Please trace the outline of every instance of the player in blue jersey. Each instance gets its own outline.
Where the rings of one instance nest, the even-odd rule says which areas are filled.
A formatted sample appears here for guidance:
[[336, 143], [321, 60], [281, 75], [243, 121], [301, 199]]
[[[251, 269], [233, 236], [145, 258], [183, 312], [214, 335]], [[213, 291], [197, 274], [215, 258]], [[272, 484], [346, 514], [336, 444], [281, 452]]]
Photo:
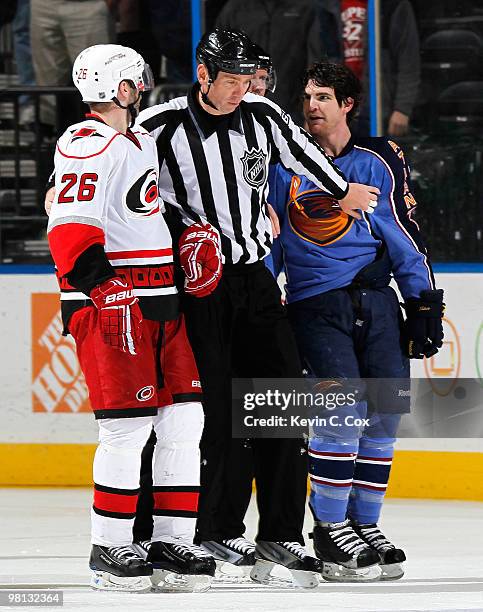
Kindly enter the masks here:
[[[412, 218], [416, 203], [411, 193], [409, 170], [402, 151], [397, 144], [384, 138], [353, 139], [348, 123], [356, 115], [361, 96], [360, 82], [346, 66], [324, 62], [315, 65], [305, 74], [303, 106], [307, 129], [350, 180], [378, 186], [381, 192], [376, 210], [372, 215], [362, 214], [359, 219], [348, 217], [330, 195], [321, 191], [305, 177], [295, 175], [280, 164], [271, 169], [269, 200], [280, 218], [281, 233], [272, 253], [272, 268], [276, 275], [284, 268], [287, 277], [286, 292], [289, 314], [301, 354], [311, 376], [333, 380], [333, 385], [347, 385], [347, 379], [393, 379], [397, 388], [385, 381], [379, 387], [377, 397], [344, 406], [336, 412], [338, 419], [313, 429], [309, 446], [311, 488], [310, 505], [315, 521], [313, 537], [316, 553], [324, 563], [324, 578], [339, 581], [397, 579], [403, 575], [404, 552], [385, 538], [377, 526], [389, 477], [397, 428], [402, 413], [408, 410], [409, 358], [431, 357], [442, 345], [443, 291], [436, 289], [430, 263], [416, 223]], [[402, 317], [397, 293], [388, 285], [393, 275], [405, 303], [406, 320]]]

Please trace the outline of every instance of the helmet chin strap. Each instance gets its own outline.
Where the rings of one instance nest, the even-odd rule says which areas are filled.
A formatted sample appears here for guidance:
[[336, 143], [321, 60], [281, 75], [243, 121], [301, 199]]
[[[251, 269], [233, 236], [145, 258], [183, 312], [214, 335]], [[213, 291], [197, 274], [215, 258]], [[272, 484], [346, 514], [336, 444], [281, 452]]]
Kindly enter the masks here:
[[204, 93], [200, 87], [201, 96], [203, 103], [218, 111], [219, 110], [211, 101], [208, 97], [209, 92], [212, 84], [213, 82], [211, 78], [208, 81], [208, 89], [206, 93]]
[[128, 110], [130, 115], [130, 121], [129, 128], [132, 128], [134, 126], [135, 120], [138, 114], [138, 112], [135, 106], [141, 98], [141, 93], [138, 93], [138, 96], [136, 100], [124, 107], [115, 96], [112, 100], [119, 108]]

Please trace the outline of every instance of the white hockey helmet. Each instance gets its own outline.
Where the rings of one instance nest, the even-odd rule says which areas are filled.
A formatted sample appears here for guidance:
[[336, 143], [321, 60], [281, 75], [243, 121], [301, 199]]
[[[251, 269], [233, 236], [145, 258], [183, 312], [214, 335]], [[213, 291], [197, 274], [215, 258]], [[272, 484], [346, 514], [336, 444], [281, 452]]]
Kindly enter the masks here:
[[130, 48], [119, 45], [109, 44], [102, 44], [89, 47], [83, 50], [76, 59], [73, 66], [72, 76], [75, 86], [80, 90], [83, 102], [108, 102], [117, 96], [119, 83], [124, 80], [132, 81], [139, 92], [150, 91], [154, 86], [154, 81], [151, 69], [139, 53]]

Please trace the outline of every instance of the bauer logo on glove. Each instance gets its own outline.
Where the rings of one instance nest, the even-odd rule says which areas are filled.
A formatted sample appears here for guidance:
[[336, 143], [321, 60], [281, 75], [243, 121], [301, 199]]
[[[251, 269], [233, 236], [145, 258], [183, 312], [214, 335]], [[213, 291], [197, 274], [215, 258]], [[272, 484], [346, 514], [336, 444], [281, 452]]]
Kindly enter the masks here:
[[222, 270], [222, 258], [219, 233], [214, 227], [208, 224], [195, 223], [184, 231], [179, 240], [180, 258], [180, 263], [185, 275], [185, 292], [196, 297], [205, 297], [214, 291], [220, 281]]
[[137, 355], [137, 346], [141, 337], [142, 314], [139, 305], [139, 299], [134, 296], [132, 287], [119, 277], [114, 277], [100, 284], [91, 291], [90, 297], [99, 312], [100, 329], [103, 341], [114, 348], [133, 355]]

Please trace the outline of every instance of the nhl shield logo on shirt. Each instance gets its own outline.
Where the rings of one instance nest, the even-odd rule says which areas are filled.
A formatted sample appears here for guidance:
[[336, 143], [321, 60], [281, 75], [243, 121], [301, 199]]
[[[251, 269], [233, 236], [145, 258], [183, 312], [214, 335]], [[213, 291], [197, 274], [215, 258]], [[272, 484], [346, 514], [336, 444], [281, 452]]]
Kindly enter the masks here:
[[250, 151], [246, 151], [244, 155], [241, 159], [243, 166], [243, 176], [246, 182], [253, 188], [257, 189], [266, 183], [267, 175], [267, 166], [266, 162], [267, 156], [261, 149], [250, 149]]

